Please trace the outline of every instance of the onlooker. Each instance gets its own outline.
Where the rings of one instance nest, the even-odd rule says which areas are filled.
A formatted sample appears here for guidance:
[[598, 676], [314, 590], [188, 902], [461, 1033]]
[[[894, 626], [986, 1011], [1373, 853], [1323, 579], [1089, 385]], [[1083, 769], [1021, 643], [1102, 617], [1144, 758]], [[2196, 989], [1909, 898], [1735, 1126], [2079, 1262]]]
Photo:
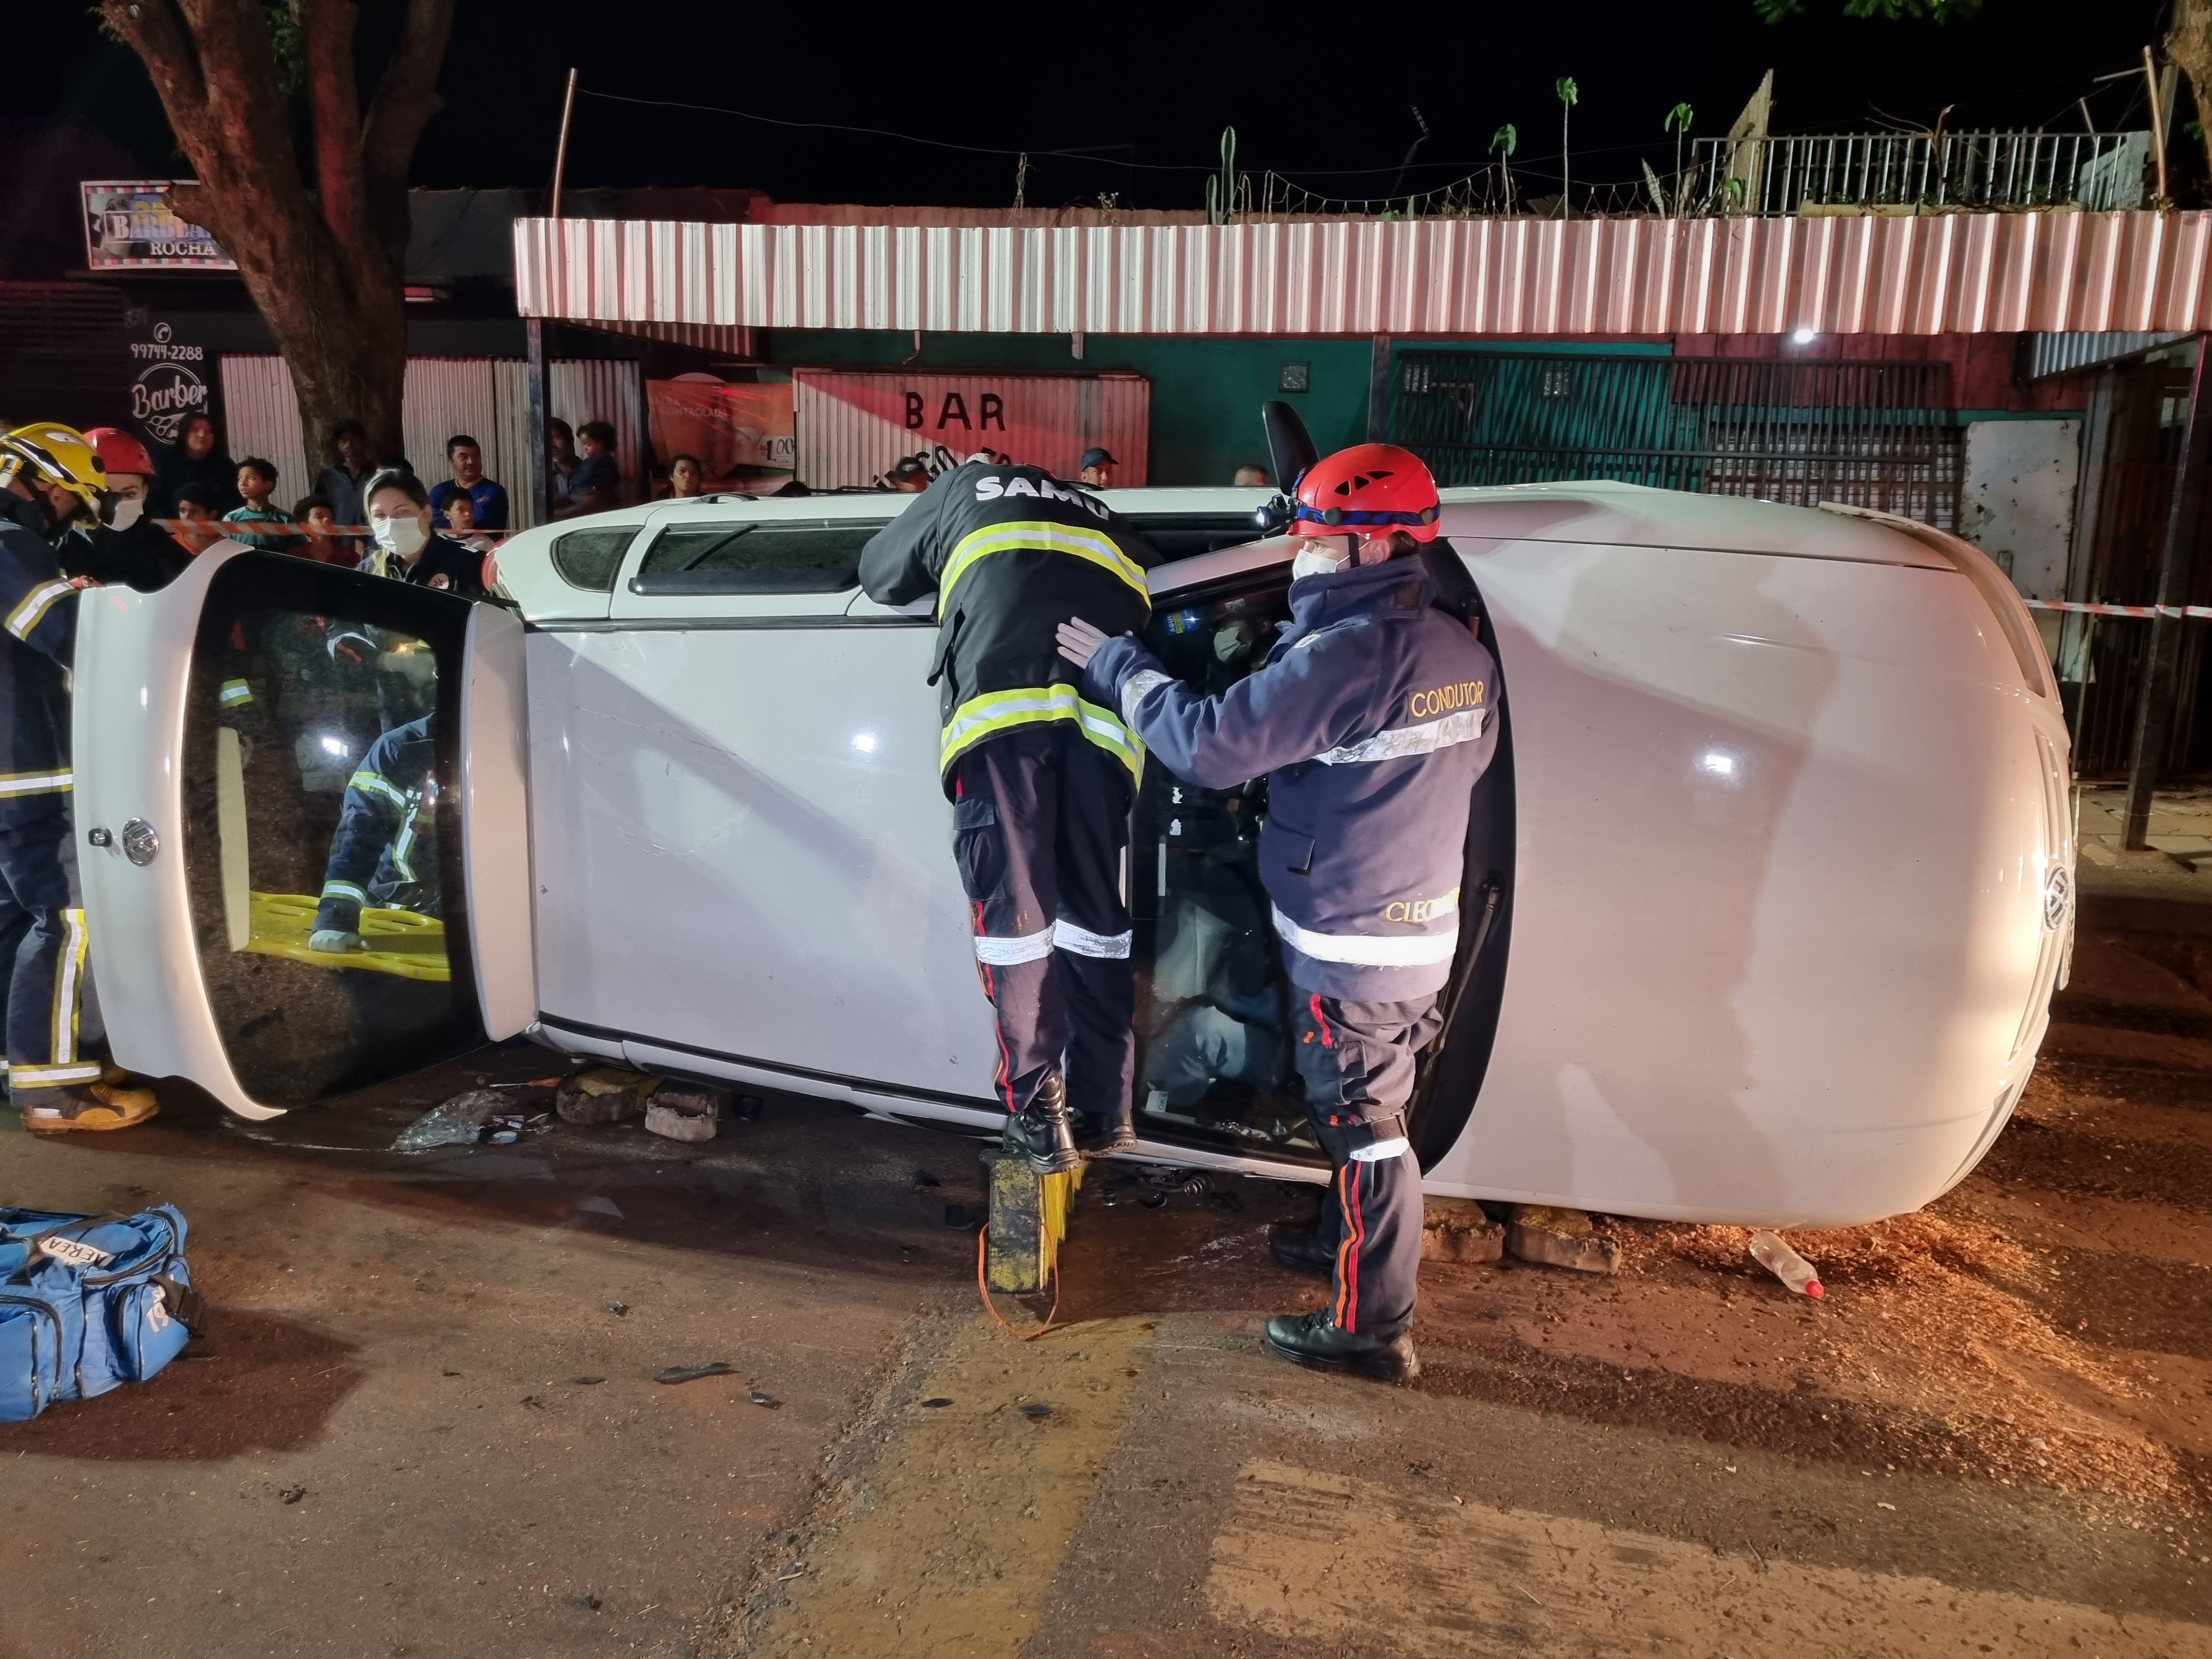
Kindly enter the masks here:
[[446, 508], [455, 495], [465, 494], [471, 498], [474, 527], [483, 530], [503, 531], [508, 526], [508, 498], [502, 485], [483, 476], [481, 447], [471, 435], [456, 434], [449, 438], [445, 452], [453, 477], [431, 487], [430, 503], [441, 523], [449, 522]]
[[1094, 447], [1085, 451], [1079, 462], [1079, 479], [1082, 483], [1093, 488], [1109, 488], [1112, 484], [1112, 470], [1119, 463], [1105, 448]]
[[456, 490], [448, 495], [446, 514], [446, 527], [450, 539], [477, 554], [489, 553], [495, 544], [489, 538], [477, 533], [474, 498], [466, 492]]
[[920, 493], [927, 489], [932, 479], [924, 464], [916, 457], [909, 456], [902, 459], [890, 468], [884, 476], [890, 488], [897, 493]]
[[179, 491], [187, 485], [199, 485], [213, 492], [211, 500], [219, 514], [238, 506], [241, 501], [235, 489], [235, 464], [221, 449], [213, 420], [203, 413], [186, 416], [177, 444], [162, 453], [156, 465], [155, 516], [176, 516]]
[[359, 420], [342, 420], [332, 429], [331, 440], [338, 459], [337, 464], [325, 468], [319, 477], [317, 493], [327, 499], [340, 526], [349, 528], [366, 524], [362, 486], [369, 474], [368, 433]]
[[358, 567], [372, 574], [477, 598], [484, 594], [483, 556], [434, 531], [428, 492], [412, 471], [386, 468], [368, 479], [363, 489], [368, 523], [372, 532], [373, 548]]
[[696, 457], [684, 453], [674, 457], [669, 464], [669, 479], [668, 499], [691, 499], [700, 497], [704, 492], [703, 465]]
[[580, 458], [553, 505], [552, 517], [561, 520], [609, 510], [619, 505], [619, 474], [613, 452], [617, 436], [611, 422], [590, 420], [576, 428], [575, 434]]
[[549, 468], [547, 481], [551, 501], [556, 506], [565, 499], [568, 482], [580, 463], [575, 447], [574, 432], [568, 423], [557, 416], [548, 421], [547, 437]]
[[1249, 464], [1237, 467], [1231, 483], [1236, 487], [1268, 487], [1274, 482], [1267, 468]]
[[300, 538], [288, 532], [294, 521], [281, 509], [272, 507], [270, 499], [278, 481], [276, 465], [264, 459], [251, 457], [238, 463], [235, 484], [246, 504], [222, 515], [226, 524], [240, 526], [227, 532], [247, 547], [270, 552], [293, 551]]
[[179, 523], [174, 533], [176, 540], [195, 556], [225, 538], [222, 519], [222, 496], [210, 487], [199, 483], [185, 483], [176, 491], [174, 518]]
[[337, 520], [329, 499], [319, 493], [301, 498], [292, 509], [292, 518], [306, 532], [292, 550], [301, 556], [320, 562], [355, 565], [358, 557], [349, 539], [337, 536]]

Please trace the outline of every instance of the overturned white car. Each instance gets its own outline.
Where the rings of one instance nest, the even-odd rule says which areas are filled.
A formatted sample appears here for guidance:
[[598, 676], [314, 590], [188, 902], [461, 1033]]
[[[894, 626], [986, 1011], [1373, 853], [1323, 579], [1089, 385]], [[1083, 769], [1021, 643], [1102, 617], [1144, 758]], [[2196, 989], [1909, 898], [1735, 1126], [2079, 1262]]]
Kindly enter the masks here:
[[[142, 1073], [190, 1077], [243, 1115], [270, 1115], [527, 1029], [553, 1046], [660, 1072], [786, 1088], [902, 1117], [991, 1129], [994, 1050], [939, 784], [932, 620], [872, 605], [854, 580], [860, 546], [910, 498], [873, 494], [666, 502], [524, 532], [499, 557], [513, 610], [224, 544], [160, 594], [88, 593], [76, 660], [77, 828], [100, 993], [118, 1060]], [[2065, 730], [2033, 621], [1996, 568], [1967, 544], [1909, 521], [1594, 483], [1449, 491], [1431, 566], [1495, 652], [1508, 696], [1499, 756], [1476, 790], [1449, 1023], [1425, 1068], [1410, 1128], [1431, 1191], [1662, 1218], [1837, 1225], [1918, 1207], [1964, 1176], [2003, 1126], [2032, 1066], [2072, 927]], [[1179, 783], [1152, 765], [1138, 796], [1127, 880], [1135, 915], [1141, 1053], [1136, 1121], [1146, 1158], [1322, 1179], [1285, 1051], [1285, 989], [1255, 866], [1265, 784], [1219, 793]], [[1288, 544], [1252, 538], [1261, 490], [1108, 491], [1162, 550], [1149, 642], [1175, 669], [1217, 689], [1255, 662], [1286, 610]], [[437, 761], [407, 795], [408, 872], [374, 889], [357, 955], [306, 947], [345, 782], [382, 731], [428, 717]], [[377, 642], [357, 665], [330, 642], [346, 631]]]

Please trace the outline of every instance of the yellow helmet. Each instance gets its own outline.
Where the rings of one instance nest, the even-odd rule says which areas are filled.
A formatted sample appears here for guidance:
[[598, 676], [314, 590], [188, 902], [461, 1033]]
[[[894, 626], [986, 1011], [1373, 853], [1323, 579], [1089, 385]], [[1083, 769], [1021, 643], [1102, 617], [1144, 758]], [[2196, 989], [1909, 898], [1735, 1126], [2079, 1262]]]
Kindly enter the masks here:
[[58, 486], [78, 496], [95, 520], [100, 515], [106, 489], [106, 472], [91, 442], [80, 431], [58, 422], [40, 422], [21, 426], [0, 436], [0, 488], [21, 474], [33, 482]]

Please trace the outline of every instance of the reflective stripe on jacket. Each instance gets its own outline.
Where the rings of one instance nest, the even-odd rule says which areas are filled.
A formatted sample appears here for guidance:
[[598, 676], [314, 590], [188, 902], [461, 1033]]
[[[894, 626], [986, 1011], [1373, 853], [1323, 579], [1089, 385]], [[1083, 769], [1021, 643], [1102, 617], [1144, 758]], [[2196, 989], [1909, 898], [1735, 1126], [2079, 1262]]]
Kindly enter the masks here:
[[1020, 726], [1067, 720], [1139, 772], [1143, 751], [1115, 708], [1079, 696], [1075, 668], [1058, 653], [1054, 632], [1060, 623], [1077, 615], [1110, 632], [1141, 627], [1150, 613], [1145, 572], [1158, 558], [1146, 540], [1096, 499], [1036, 467], [975, 461], [944, 472], [864, 548], [859, 569], [863, 589], [878, 603], [902, 606], [935, 592], [939, 632], [929, 683], [941, 684], [941, 769], [948, 795], [954, 762], [973, 745]]
[[1261, 869], [1291, 981], [1304, 989], [1353, 1000], [1406, 1000], [1442, 988], [1455, 951], [1471, 790], [1494, 753], [1498, 697], [1494, 662], [1468, 627], [1433, 605], [1437, 592], [1417, 562], [1397, 560], [1296, 581], [1289, 591], [1293, 617], [1262, 666], [1218, 697], [1201, 697], [1174, 678], [1133, 637], [1108, 640], [1085, 672], [1086, 689], [1120, 708], [1130, 726], [1172, 774], [1202, 787], [1224, 790], [1264, 774], [1269, 778], [1267, 816], [1260, 840]]
[[44, 517], [37, 505], [0, 490], [0, 830], [67, 812], [72, 785], [68, 668], [72, 659], [80, 589], [61, 572], [56, 549], [40, 531]]

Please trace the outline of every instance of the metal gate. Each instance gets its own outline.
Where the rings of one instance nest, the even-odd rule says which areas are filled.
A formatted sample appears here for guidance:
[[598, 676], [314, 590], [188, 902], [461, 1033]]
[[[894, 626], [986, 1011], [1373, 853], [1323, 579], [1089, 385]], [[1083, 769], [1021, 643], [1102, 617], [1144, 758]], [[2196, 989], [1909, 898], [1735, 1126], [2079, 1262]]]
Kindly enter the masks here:
[[1413, 349], [1400, 356], [1388, 422], [1389, 438], [1422, 455], [1443, 484], [1495, 484], [1607, 478], [1695, 493], [1741, 495], [1803, 505], [1834, 501], [1914, 518], [1949, 531], [1957, 527], [1963, 436], [1948, 408], [1948, 364], [1924, 362], [1762, 360]]

